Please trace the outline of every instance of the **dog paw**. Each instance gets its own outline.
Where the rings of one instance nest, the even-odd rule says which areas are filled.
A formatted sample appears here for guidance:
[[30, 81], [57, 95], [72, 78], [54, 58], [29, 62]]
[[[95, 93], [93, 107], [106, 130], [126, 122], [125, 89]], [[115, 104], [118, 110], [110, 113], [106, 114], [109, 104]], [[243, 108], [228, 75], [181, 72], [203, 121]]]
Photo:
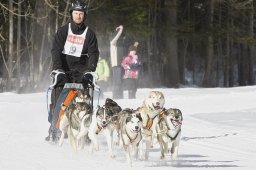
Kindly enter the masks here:
[[95, 145], [94, 147], [94, 151], [99, 151], [99, 145]]
[[178, 156], [177, 154], [172, 154], [171, 157], [172, 160], [177, 160]]

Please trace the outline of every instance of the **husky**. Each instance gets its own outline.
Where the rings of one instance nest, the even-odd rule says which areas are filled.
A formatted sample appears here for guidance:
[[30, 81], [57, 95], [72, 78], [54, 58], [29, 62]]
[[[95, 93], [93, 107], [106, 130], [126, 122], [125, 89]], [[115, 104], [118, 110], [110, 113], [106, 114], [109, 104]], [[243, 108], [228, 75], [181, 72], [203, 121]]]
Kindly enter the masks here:
[[117, 123], [118, 113], [122, 110], [120, 106], [115, 102], [111, 99], [107, 98], [105, 102], [105, 105], [101, 106], [98, 106], [94, 113], [92, 117], [92, 121], [89, 128], [89, 132], [88, 135], [91, 141], [90, 150], [91, 154], [94, 151], [98, 151], [99, 149], [99, 145], [97, 137], [98, 134], [103, 133], [104, 133], [107, 141], [109, 153], [110, 158], [115, 158], [115, 156], [113, 152], [113, 133], [117, 126]]
[[[182, 113], [179, 109], [171, 108], [167, 110], [163, 110], [161, 113], [160, 119], [157, 128], [157, 138], [160, 146], [161, 152], [160, 160], [165, 158], [165, 155], [170, 155], [172, 159], [173, 159], [177, 158], [178, 154], [178, 149], [180, 141], [181, 133], [181, 127], [183, 119]], [[168, 144], [172, 144], [171, 145], [170, 149], [168, 148]]]
[[156, 139], [157, 134], [156, 131], [156, 127], [159, 120], [159, 114], [163, 109], [165, 103], [165, 99], [163, 93], [159, 91], [151, 91], [144, 101], [143, 102], [142, 106], [137, 109], [141, 114], [142, 120], [142, 131], [141, 129], [142, 135], [142, 140], [139, 147], [140, 153], [140, 159], [143, 159], [148, 160], [149, 154], [149, 149], [150, 147], [153, 143], [153, 139]]
[[140, 142], [142, 138], [141, 131], [142, 123], [142, 119], [139, 113], [134, 110], [128, 108], [123, 110], [119, 113], [118, 120], [118, 124], [117, 129], [119, 145], [120, 146], [123, 148], [126, 154], [126, 158], [129, 165], [132, 166], [131, 152], [132, 154], [133, 152], [133, 157], [134, 155], [135, 159], [138, 159], [138, 147]]
[[65, 134], [67, 133], [69, 140], [69, 142], [74, 150], [81, 149], [84, 147], [87, 138], [89, 126], [91, 121], [92, 109], [89, 103], [90, 101], [90, 96], [87, 92], [82, 90], [78, 90], [78, 91], [72, 102], [69, 106], [65, 107], [67, 106], [62, 105], [62, 110], [64, 110], [64, 114], [63, 115], [60, 119], [60, 124], [59, 128], [61, 132], [61, 136], [59, 142], [59, 146], [62, 146], [64, 139]]

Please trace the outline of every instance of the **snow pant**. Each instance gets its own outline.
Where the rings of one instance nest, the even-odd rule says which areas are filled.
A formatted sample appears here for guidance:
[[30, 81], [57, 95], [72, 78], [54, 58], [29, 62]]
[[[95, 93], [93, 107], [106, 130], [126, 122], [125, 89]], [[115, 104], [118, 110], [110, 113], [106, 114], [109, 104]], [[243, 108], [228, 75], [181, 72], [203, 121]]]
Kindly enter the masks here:
[[128, 98], [130, 99], [134, 99], [136, 98], [136, 94], [138, 86], [138, 80], [136, 79], [128, 78], [123, 80], [124, 84], [124, 87], [127, 91], [128, 89]]
[[112, 66], [112, 71], [113, 75], [112, 80], [112, 87], [113, 99], [122, 99], [123, 97], [122, 81], [123, 70], [121, 66], [114, 66], [113, 68]]

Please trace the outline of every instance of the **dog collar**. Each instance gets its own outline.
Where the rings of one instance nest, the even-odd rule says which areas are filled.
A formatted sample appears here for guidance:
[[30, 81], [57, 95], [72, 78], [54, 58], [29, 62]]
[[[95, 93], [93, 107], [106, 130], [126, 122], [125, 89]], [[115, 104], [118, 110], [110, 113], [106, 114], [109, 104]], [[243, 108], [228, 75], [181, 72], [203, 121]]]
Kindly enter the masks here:
[[98, 134], [103, 128], [104, 127], [99, 126], [97, 122], [97, 128], [98, 128], [96, 132], [97, 136]]

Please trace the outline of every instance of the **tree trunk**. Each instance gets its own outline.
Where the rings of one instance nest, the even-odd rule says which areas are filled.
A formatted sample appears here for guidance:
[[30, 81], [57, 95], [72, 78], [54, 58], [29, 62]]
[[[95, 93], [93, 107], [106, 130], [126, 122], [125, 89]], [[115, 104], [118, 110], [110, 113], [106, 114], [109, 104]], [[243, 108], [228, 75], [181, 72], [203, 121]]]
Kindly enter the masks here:
[[[206, 69], [203, 81], [203, 86], [206, 87], [211, 87], [213, 85], [212, 82], [213, 79], [212, 74], [213, 68], [212, 70], [213, 62], [214, 50], [213, 41], [213, 37], [211, 32], [209, 36], [208, 35], [207, 46], [207, 54], [206, 65]], [[213, 31], [212, 30], [213, 28], [213, 24], [214, 6], [214, 0], [210, 0], [209, 5], [209, 30]]]
[[[254, 45], [250, 45], [249, 48], [249, 62], [248, 60], [249, 64], [249, 72], [248, 85], [253, 85], [254, 83], [254, 77], [253, 68], [255, 60], [255, 47]], [[249, 17], [249, 35], [252, 40], [254, 37], [254, 16], [253, 1], [251, 3], [251, 7]]]
[[178, 66], [179, 66], [178, 62], [177, 43], [177, 38], [176, 36], [177, 32], [176, 28], [177, 22], [177, 7], [176, 0], [166, 0], [165, 3], [165, 10], [166, 28], [164, 32], [165, 38], [166, 55], [165, 53], [166, 60], [165, 71], [166, 85], [169, 87], [178, 87], [180, 79], [179, 75], [179, 70]]
[[[226, 55], [224, 57], [224, 66], [223, 64], [224, 72], [224, 87], [228, 87], [229, 85], [229, 74], [230, 76], [229, 71], [230, 65], [229, 61], [230, 55], [230, 48], [231, 50], [230, 43], [230, 32], [228, 31], [226, 35]], [[230, 7], [226, 7], [228, 8], [227, 15], [227, 30], [231, 30], [230, 28], [232, 27], [231, 22], [230, 24], [231, 16], [231, 9]]]
[[[230, 56], [229, 56], [228, 61], [229, 63], [228, 70], [227, 70], [229, 75], [228, 78], [229, 76], [228, 82], [228, 86], [226, 87], [233, 87], [234, 85], [234, 71], [233, 73], [235, 64], [235, 62], [237, 67], [237, 62], [234, 61], [238, 59], [235, 56], [233, 48], [234, 48], [234, 40], [233, 31], [234, 30], [230, 31], [228, 35], [229, 35], [229, 41], [228, 39], [229, 43], [228, 41], [229, 50], [228, 48], [229, 52]], [[229, 20], [230, 28], [233, 28], [234, 26], [234, 20], [231, 16]], [[233, 8], [230, 8], [230, 11], [232, 10], [233, 12]], [[229, 15], [230, 13], [229, 11]], [[233, 38], [230, 38], [231, 37]]]
[[13, 19], [14, 21], [13, 13], [10, 11], [13, 11], [13, 0], [9, 0], [9, 11], [10, 9], [9, 14], [9, 48], [8, 55], [9, 53], [8, 58], [8, 69], [7, 67], [8, 75], [8, 84], [7, 82], [8, 86], [7, 89], [10, 90], [11, 90], [12, 87], [9, 86], [12, 84], [11, 79], [13, 76], [13, 48], [14, 50], [13, 45], [13, 38], [14, 34], [13, 36], [14, 31], [13, 33], [14, 27], [14, 23]]
[[21, 4], [20, 0], [18, 0], [18, 16], [17, 31], [17, 59], [16, 66], [17, 74], [16, 72], [17, 78], [16, 90], [19, 92], [20, 90], [20, 85], [21, 87], [20, 80], [20, 64], [21, 52], [20, 54], [21, 48], [21, 15], [20, 17], [21, 13]]

